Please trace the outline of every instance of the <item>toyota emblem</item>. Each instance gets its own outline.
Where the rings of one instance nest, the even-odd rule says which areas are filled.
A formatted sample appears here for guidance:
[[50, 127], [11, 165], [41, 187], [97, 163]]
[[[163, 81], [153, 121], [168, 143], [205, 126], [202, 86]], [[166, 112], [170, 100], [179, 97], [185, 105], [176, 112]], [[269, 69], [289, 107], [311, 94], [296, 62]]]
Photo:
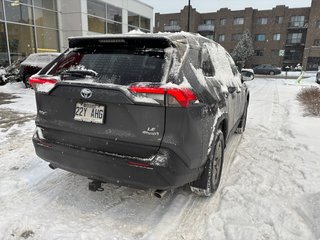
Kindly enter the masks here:
[[92, 91], [89, 89], [85, 88], [81, 90], [81, 93], [80, 93], [83, 98], [87, 99], [91, 98], [92, 94]]

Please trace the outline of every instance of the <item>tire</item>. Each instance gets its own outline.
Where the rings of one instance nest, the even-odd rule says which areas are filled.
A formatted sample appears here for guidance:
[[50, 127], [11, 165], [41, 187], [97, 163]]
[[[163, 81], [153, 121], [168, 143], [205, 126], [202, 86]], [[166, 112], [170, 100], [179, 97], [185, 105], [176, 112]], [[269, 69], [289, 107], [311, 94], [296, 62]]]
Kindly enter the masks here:
[[31, 75], [28, 75], [24, 78], [23, 83], [24, 83], [26, 88], [31, 88], [31, 86], [29, 82], [29, 79]]
[[271, 75], [275, 75], [275, 72], [274, 71], [270, 71], [269, 74]]
[[235, 132], [239, 134], [242, 134], [245, 130], [246, 126], [247, 118], [248, 102], [245, 106], [245, 108], [243, 114], [239, 123], [238, 127], [237, 127]]
[[191, 191], [199, 195], [208, 197], [215, 193], [219, 186], [222, 171], [224, 156], [224, 135], [220, 129], [216, 132], [216, 136], [209, 153], [205, 168], [199, 180], [196, 181], [191, 187]]

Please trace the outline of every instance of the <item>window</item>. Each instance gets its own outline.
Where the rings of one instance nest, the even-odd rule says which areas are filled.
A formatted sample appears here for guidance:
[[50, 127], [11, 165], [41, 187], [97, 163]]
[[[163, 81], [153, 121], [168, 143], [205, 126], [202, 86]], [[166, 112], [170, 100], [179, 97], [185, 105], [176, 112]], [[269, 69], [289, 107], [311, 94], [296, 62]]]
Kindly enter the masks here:
[[241, 33], [235, 33], [237, 34], [232, 34], [231, 39], [231, 41], [239, 41], [242, 35]]
[[106, 22], [105, 20], [100, 18], [94, 17], [88, 15], [88, 30], [92, 32], [101, 33], [103, 34], [106, 33]]
[[290, 27], [303, 27], [305, 24], [305, 16], [291, 16]]
[[3, 8], [2, 1], [0, 0], [0, 20], [3, 20], [4, 18]]
[[242, 17], [238, 18], [234, 18], [233, 23], [233, 25], [240, 25], [244, 24], [244, 18]]
[[20, 5], [14, 5], [9, 2], [5, 2], [5, 8], [7, 20], [8, 21], [23, 23], [28, 24], [33, 24], [33, 18], [32, 11], [32, 7], [29, 7], [24, 5], [18, 4]]
[[114, 34], [118, 34], [122, 33], [122, 24], [113, 22], [108, 22], [107, 25], [107, 33]]
[[262, 50], [255, 50], [254, 52], [255, 56], [263, 56], [264, 55], [264, 51]]
[[214, 35], [206, 35], [205, 37], [209, 39], [214, 40]]
[[223, 25], [221, 26], [226, 25], [227, 21], [227, 20], [223, 18], [224, 19], [220, 19], [220, 25]]
[[29, 5], [32, 5], [32, 0], [9, 0], [13, 3], [10, 4], [13, 6], [17, 6], [21, 3]]
[[201, 65], [202, 70], [205, 77], [213, 77], [215, 74], [215, 70], [211, 60], [210, 57], [209, 53], [207, 48], [203, 48], [201, 55], [202, 60]]
[[179, 24], [178, 25], [178, 20], [172, 19], [169, 21], [169, 25], [172, 26], [178, 26]]
[[28, 26], [9, 23], [7, 24], [8, 30], [7, 28], [8, 32], [9, 45], [11, 56], [12, 62], [20, 57], [29, 55], [30, 53], [34, 53], [35, 51], [35, 46], [34, 31], [33, 27]]
[[205, 21], [204, 19], [204, 24], [207, 25], [214, 25], [214, 20], [212, 19], [206, 19]]
[[[0, 66], [2, 66], [4, 67], [9, 65], [9, 62], [7, 50], [6, 38], [5, 34], [0, 34]], [[5, 27], [4, 23], [0, 23], [0, 32], [3, 33], [5, 32]]]
[[225, 40], [225, 35], [223, 34], [219, 34], [218, 37], [218, 41], [220, 42], [224, 42]]
[[314, 46], [320, 46], [320, 39], [315, 39], [313, 45]]
[[266, 25], [268, 22], [268, 18], [264, 17], [259, 18], [257, 20], [257, 24], [262, 25]]
[[158, 49], [153, 49], [150, 51], [143, 51], [141, 44], [137, 47], [131, 46], [127, 48], [119, 47], [121, 48], [113, 48], [112, 51], [106, 51], [98, 48], [94, 49], [87, 48], [74, 50], [69, 52], [56, 64], [53, 67], [49, 74], [57, 75], [62, 71], [70, 68], [71, 66], [82, 65], [87, 69], [91, 69], [97, 72], [101, 76], [93, 81], [102, 84], [106, 84], [111, 83], [119, 85], [129, 85], [135, 82], [161, 82], [163, 75], [165, 62], [164, 55], [166, 54]]
[[283, 16], [276, 16], [275, 21], [277, 24], [282, 24], [283, 22]]
[[35, 17], [35, 24], [39, 26], [41, 26], [53, 28], [58, 28], [57, 19], [57, 13], [55, 12], [50, 11], [42, 9], [38, 9], [36, 8], [34, 9]]
[[59, 48], [58, 37], [58, 31], [44, 28], [37, 27], [37, 42], [38, 48], [36, 49], [40, 52], [58, 52]]
[[106, 17], [106, 7], [104, 3], [99, 2], [92, 0], [88, 0], [87, 5], [88, 10], [88, 14], [95, 16], [100, 17], [105, 19]]
[[281, 37], [281, 34], [277, 33], [275, 34], [273, 34], [273, 40], [275, 41], [279, 41]]
[[266, 39], [266, 35], [264, 34], [256, 34], [255, 36], [255, 40], [258, 41], [265, 41]]
[[56, 0], [32, 0], [34, 1], [34, 5], [37, 7], [44, 8], [52, 10], [57, 10], [56, 5]]
[[290, 33], [289, 35], [288, 33], [287, 43], [291, 44], [295, 44], [303, 42], [302, 41], [302, 33]]
[[118, 22], [122, 22], [122, 9], [108, 4], [107, 7], [107, 19]]
[[134, 26], [139, 27], [139, 15], [135, 13], [131, 12], [128, 12], [128, 24]]
[[140, 27], [146, 29], [150, 30], [150, 19], [140, 16]]

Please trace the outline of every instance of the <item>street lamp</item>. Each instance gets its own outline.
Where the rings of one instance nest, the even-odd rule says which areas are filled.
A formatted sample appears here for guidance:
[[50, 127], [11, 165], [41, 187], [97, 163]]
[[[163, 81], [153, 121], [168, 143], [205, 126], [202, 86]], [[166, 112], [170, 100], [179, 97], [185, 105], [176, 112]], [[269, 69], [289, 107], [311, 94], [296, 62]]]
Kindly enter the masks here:
[[187, 31], [190, 32], [190, 6], [191, 8], [190, 4], [190, 0], [188, 0], [188, 11], [187, 26]]

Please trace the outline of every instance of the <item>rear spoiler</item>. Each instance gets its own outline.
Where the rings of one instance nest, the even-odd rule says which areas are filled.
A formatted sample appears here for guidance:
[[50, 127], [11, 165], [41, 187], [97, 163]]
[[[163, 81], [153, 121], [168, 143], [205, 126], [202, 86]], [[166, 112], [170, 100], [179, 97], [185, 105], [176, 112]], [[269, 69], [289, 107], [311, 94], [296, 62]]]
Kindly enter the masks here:
[[79, 38], [69, 38], [69, 48], [95, 47], [110, 48], [118, 47], [123, 48], [160, 48], [164, 49], [168, 47], [174, 47], [172, 41], [167, 38], [163, 37], [115, 37], [117, 38], [111, 37], [103, 37], [99, 38], [95, 37], [93, 38], [85, 37]]

